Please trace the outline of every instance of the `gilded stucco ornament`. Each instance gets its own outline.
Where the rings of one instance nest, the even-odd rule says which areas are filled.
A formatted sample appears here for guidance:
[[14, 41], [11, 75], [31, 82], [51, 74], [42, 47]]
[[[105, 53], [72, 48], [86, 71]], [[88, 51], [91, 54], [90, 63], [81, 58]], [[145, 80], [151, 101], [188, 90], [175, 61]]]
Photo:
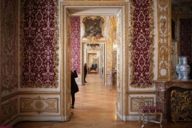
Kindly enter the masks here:
[[158, 0], [157, 5], [158, 5], [157, 8], [158, 31], [158, 80], [166, 80], [170, 79], [170, 59], [171, 49], [170, 44], [171, 40], [169, 34], [170, 36], [170, 27], [169, 23], [170, 19], [170, 10], [169, 8], [171, 4], [170, 5], [171, 0]]

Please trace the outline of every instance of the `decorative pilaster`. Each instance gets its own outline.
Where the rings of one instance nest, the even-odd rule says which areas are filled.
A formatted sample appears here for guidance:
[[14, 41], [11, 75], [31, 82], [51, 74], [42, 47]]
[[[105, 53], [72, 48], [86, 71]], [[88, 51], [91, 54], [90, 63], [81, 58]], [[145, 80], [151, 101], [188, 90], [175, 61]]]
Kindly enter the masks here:
[[170, 60], [171, 56], [171, 45], [170, 47], [171, 41], [171, 33], [170, 26], [171, 13], [170, 15], [171, 9], [171, 0], [158, 0], [158, 6], [157, 4], [158, 10], [158, 30], [158, 80], [169, 80], [171, 77], [171, 71], [170, 73], [171, 64]]

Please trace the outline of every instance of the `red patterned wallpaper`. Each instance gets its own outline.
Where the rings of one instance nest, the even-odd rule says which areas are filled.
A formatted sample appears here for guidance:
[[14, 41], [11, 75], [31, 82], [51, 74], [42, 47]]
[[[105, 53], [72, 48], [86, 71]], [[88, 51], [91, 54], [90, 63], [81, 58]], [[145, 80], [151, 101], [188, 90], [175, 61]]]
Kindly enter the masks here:
[[152, 48], [152, 40], [151, 36], [152, 26], [151, 20], [152, 6], [151, 0], [132, 0], [133, 8], [133, 14], [132, 18], [133, 26], [132, 49], [132, 63], [133, 67], [132, 72], [132, 79], [131, 86], [135, 87], [144, 88], [151, 86], [152, 84], [151, 79], [152, 81], [152, 75], [151, 71], [152, 65], [152, 61], [151, 63], [152, 57], [153, 57], [151, 52]]
[[71, 38], [70, 36], [72, 51], [71, 49], [72, 53], [71, 52], [72, 59], [72, 70], [75, 70], [76, 69], [79, 74], [80, 72], [80, 17], [78, 16], [73, 16], [75, 17], [71, 17]]
[[22, 74], [21, 87], [44, 88], [54, 88], [58, 86], [57, 81], [57, 67], [58, 61], [56, 51], [57, 53], [57, 21], [56, 17], [57, 13], [57, 0], [21, 0], [22, 5], [21, 8], [22, 16], [21, 25], [22, 38], [22, 60]]

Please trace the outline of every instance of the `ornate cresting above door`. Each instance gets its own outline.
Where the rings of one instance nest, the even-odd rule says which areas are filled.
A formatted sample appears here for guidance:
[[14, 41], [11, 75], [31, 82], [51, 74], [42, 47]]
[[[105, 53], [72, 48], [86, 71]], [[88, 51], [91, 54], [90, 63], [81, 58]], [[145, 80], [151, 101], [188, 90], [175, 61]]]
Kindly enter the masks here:
[[170, 55], [171, 49], [170, 45], [171, 41], [171, 30], [170, 26], [171, 22], [170, 23], [171, 15], [171, 0], [158, 0], [157, 10], [158, 20], [157, 18], [158, 26], [158, 78], [156, 79], [161, 80], [167, 80], [171, 79], [171, 74], [170, 69], [171, 71], [171, 65], [170, 61], [171, 53]]

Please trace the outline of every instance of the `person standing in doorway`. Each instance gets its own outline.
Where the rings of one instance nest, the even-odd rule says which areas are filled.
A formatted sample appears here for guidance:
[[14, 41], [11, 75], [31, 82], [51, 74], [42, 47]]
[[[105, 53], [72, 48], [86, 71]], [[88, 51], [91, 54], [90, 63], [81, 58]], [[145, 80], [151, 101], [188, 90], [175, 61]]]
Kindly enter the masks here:
[[74, 108], [75, 100], [75, 92], [76, 94], [79, 90], [78, 86], [75, 79], [76, 78], [78, 77], [76, 70], [72, 71], [71, 72], [71, 91], [72, 103], [71, 108]]
[[84, 67], [84, 83], [87, 83], [86, 79], [87, 73], [87, 64], [85, 62]]

